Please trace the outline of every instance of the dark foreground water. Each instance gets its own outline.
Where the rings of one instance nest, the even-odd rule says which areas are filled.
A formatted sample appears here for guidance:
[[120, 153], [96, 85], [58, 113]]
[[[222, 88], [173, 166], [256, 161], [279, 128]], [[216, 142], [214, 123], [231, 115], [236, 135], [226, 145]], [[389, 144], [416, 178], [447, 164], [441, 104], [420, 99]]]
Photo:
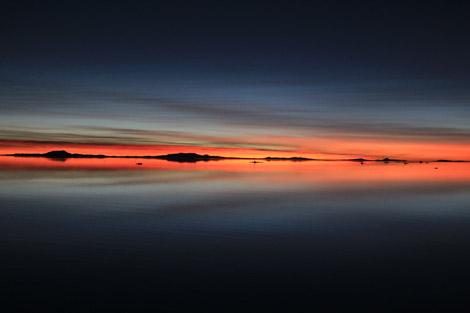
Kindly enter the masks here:
[[0, 312], [194, 312], [198, 311], [235, 312], [470, 312], [470, 163], [399, 164], [336, 162], [268, 162], [252, 165], [246, 161], [225, 161], [190, 164], [181, 164], [155, 160], [142, 160], [143, 165], [137, 165], [135, 160], [75, 160], [19, 159], [3, 157], [0, 161]]

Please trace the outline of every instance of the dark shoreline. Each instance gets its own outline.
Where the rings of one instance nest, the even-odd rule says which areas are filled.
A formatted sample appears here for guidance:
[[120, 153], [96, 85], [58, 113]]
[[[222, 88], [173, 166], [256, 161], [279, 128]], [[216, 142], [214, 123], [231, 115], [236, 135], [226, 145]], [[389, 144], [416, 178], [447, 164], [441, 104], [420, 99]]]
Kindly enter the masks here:
[[86, 159], [122, 158], [133, 159], [157, 159], [183, 163], [193, 163], [202, 161], [235, 160], [261, 160], [270, 162], [271, 161], [290, 161], [294, 162], [315, 161], [341, 161], [360, 162], [361, 164], [365, 162], [401, 163], [407, 164], [410, 163], [427, 163], [431, 162], [448, 163], [461, 163], [470, 162], [470, 161], [458, 160], [446, 160], [416, 161], [412, 161], [397, 159], [391, 159], [387, 158], [381, 159], [365, 159], [361, 158], [351, 159], [316, 159], [300, 157], [273, 157], [257, 158], [231, 157], [204, 155], [193, 153], [181, 153], [153, 156], [118, 156], [82, 154], [72, 154], [63, 150], [58, 151], [53, 151], [41, 154], [38, 153], [34, 154], [19, 153], [13, 154], [5, 154], [1, 156], [24, 157], [22, 158], [39, 157], [58, 160], [77, 159], [77, 158]]

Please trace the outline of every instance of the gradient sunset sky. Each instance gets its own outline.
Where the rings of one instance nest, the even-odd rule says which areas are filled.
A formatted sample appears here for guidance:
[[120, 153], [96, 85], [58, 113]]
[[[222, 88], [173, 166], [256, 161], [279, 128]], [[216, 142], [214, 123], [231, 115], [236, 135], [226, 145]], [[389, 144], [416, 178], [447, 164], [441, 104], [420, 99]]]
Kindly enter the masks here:
[[62, 149], [75, 153], [101, 153], [119, 155], [150, 155], [180, 152], [192, 152], [231, 156], [303, 156], [323, 158], [351, 158], [460, 159], [470, 160], [470, 42], [468, 17], [464, 2], [425, 6], [411, 5], [406, 1], [347, 2], [337, 1], [307, 2], [294, 1], [274, 2], [244, 1], [224, 2], [193, 1], [189, 3], [157, 1], [151, 5], [134, 1], [103, 4], [96, 1], [62, 2], [38, 1], [34, 3], [12, 2], [2, 6], [0, 64], [0, 153], [39, 152]]

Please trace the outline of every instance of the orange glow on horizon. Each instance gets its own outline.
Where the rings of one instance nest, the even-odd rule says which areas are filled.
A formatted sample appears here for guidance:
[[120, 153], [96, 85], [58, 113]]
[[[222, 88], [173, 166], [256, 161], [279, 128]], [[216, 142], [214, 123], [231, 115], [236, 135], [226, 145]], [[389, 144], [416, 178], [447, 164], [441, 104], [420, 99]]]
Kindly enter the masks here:
[[112, 156], [137, 156], [162, 155], [174, 153], [190, 153], [207, 154], [215, 156], [256, 158], [273, 157], [303, 157], [321, 159], [343, 159], [362, 158], [371, 159], [394, 158], [414, 161], [419, 160], [429, 161], [438, 159], [461, 160], [470, 160], [470, 144], [430, 143], [392, 142], [370, 141], [349, 141], [336, 139], [332, 140], [308, 140], [295, 140], [298, 148], [291, 151], [277, 150], [261, 150], [253, 148], [223, 147], [205, 147], [182, 145], [138, 145], [122, 144], [116, 145], [83, 143], [65, 144], [46, 142], [0, 141], [0, 154], [27, 153], [44, 153], [54, 150], [65, 150], [71, 153], [88, 154], [102, 154]]

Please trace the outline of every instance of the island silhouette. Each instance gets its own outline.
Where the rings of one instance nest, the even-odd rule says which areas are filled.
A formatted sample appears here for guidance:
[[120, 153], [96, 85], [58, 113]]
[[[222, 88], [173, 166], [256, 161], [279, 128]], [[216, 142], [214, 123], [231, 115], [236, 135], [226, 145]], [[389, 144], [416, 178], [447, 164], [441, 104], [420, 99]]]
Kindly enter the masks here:
[[100, 155], [86, 154], [70, 153], [64, 150], [57, 150], [45, 153], [41, 153], [27, 154], [21, 153], [11, 154], [8, 156], [21, 157], [41, 157], [58, 160], [63, 160], [75, 158], [97, 158], [101, 159], [106, 158], [127, 158], [150, 159], [160, 159], [169, 161], [180, 162], [193, 162], [214, 160], [227, 159], [233, 159], [219, 156], [202, 155], [194, 153], [180, 153], [163, 155], [153, 156], [114, 156], [99, 154]]
[[[6, 154], [2, 156], [25, 157], [41, 157], [59, 161], [64, 161], [68, 159], [79, 158], [96, 158], [100, 159], [107, 158], [121, 158], [144, 159], [159, 159], [173, 162], [188, 163], [193, 163], [202, 161], [233, 160], [251, 160], [280, 161], [290, 161], [294, 162], [311, 161], [346, 161], [359, 162], [362, 164], [365, 162], [381, 162], [385, 163], [394, 162], [401, 162], [406, 164], [410, 161], [399, 159], [384, 158], [382, 159], [366, 159], [362, 158], [346, 159], [317, 159], [301, 157], [270, 157], [258, 158], [236, 157], [213, 156], [206, 154], [202, 155], [195, 153], [179, 153], [151, 156], [117, 156], [98, 154], [99, 155], [89, 154], [70, 153], [64, 150], [56, 150], [45, 153], [38, 153], [28, 154], [24, 153]], [[470, 161], [454, 160], [437, 160], [429, 162], [468, 162]], [[417, 163], [423, 163], [423, 161], [413, 161]]]

